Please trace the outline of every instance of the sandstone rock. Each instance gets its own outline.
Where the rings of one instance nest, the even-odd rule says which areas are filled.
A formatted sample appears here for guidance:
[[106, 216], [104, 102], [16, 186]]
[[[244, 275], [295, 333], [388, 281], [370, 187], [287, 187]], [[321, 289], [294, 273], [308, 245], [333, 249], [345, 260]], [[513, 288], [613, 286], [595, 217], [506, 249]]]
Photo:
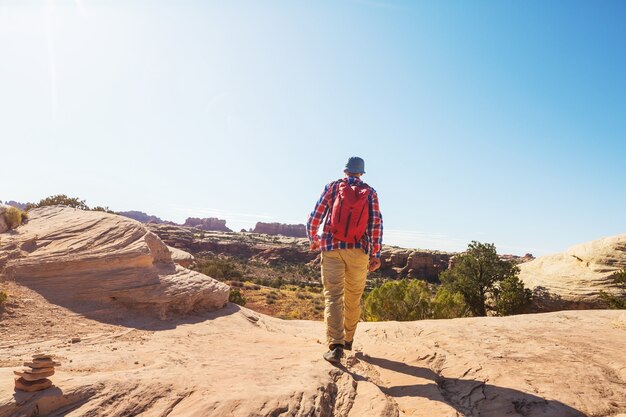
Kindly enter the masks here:
[[0, 277], [12, 279], [37, 291], [53, 302], [90, 314], [110, 314], [105, 310], [121, 305], [164, 317], [173, 313], [188, 313], [192, 311], [213, 310], [223, 307], [228, 301], [229, 287], [209, 277], [174, 264], [170, 250], [157, 236], [150, 232], [139, 222], [120, 216], [101, 212], [80, 210], [62, 206], [54, 206], [31, 210], [29, 223], [19, 228], [16, 234], [0, 239], [0, 259], [5, 250], [18, 247], [19, 254], [10, 259], [0, 260]]
[[35, 381], [28, 381], [21, 377], [15, 379], [15, 389], [27, 392], [32, 392], [41, 391], [50, 388], [52, 385], [52, 381], [48, 379], [43, 379]]
[[192, 265], [195, 259], [194, 256], [189, 253], [178, 248], [167, 246], [171, 254], [171, 258], [173, 262], [183, 267], [187, 268]]
[[46, 360], [50, 361], [54, 359], [53, 358], [51, 355], [43, 354], [36, 354], [32, 356], [33, 360]]
[[231, 232], [233, 231], [226, 226], [226, 220], [215, 218], [194, 218], [190, 217], [192, 218], [187, 218], [183, 226], [194, 227], [202, 230], [209, 231], [216, 231]]
[[25, 380], [31, 382], [41, 380], [53, 375], [55, 373], [54, 369], [43, 372], [34, 372], [30, 370], [14, 371], [14, 374], [19, 376]]
[[448, 264], [453, 254], [435, 251], [419, 250], [395, 248], [384, 248], [381, 252], [382, 263], [381, 268], [381, 274], [392, 276], [417, 278], [437, 282], [439, 274], [448, 268]]
[[34, 361], [32, 362], [24, 362], [24, 366], [31, 368], [32, 372], [36, 373], [37, 372], [44, 372], [48, 370], [53, 369], [57, 366], [61, 366], [61, 364], [57, 362], [49, 361]]
[[292, 237], [307, 237], [305, 224], [291, 224], [271, 223], [257, 222], [255, 228], [253, 229], [253, 233], [259, 233], [273, 235], [280, 235]]
[[541, 310], [553, 310], [565, 308], [601, 308], [605, 305], [600, 296], [601, 291], [611, 294], [619, 294], [620, 290], [611, 278], [613, 274], [622, 269], [626, 268], [626, 233], [593, 241], [571, 247], [566, 252], [541, 257], [529, 262], [520, 265], [520, 278], [528, 288], [532, 288], [539, 303], [537, 307]]
[[[391, 322], [361, 323], [357, 331], [357, 351], [347, 353], [340, 367], [333, 367], [320, 357], [327, 347], [319, 341], [325, 334], [323, 322], [277, 319], [230, 306], [223, 312], [204, 315], [201, 320], [167, 322], [166, 328], [156, 331], [137, 332], [115, 326], [97, 328], [106, 344], [77, 345], [71, 350], [74, 361], [80, 364], [54, 376], [59, 388], [35, 396], [16, 393], [6, 384], [0, 384], [0, 416], [72, 415], [77, 416], [167, 416], [256, 417], [457, 417], [464, 416], [499, 417], [510, 416], [543, 417], [615, 416], [626, 413], [626, 357], [626, 332], [612, 325], [623, 312], [605, 310], [564, 312], [503, 317], [487, 317], [409, 322]], [[17, 353], [0, 345], [0, 357], [13, 361]], [[7, 368], [0, 368], [0, 381], [7, 380]], [[83, 317], [70, 317], [76, 322], [94, 323]], [[7, 323], [9, 332], [19, 325], [16, 320]], [[16, 342], [20, 345], [30, 337], [26, 334]], [[256, 314], [258, 320], [250, 321], [249, 314]], [[225, 353], [237, 361], [224, 360]]]

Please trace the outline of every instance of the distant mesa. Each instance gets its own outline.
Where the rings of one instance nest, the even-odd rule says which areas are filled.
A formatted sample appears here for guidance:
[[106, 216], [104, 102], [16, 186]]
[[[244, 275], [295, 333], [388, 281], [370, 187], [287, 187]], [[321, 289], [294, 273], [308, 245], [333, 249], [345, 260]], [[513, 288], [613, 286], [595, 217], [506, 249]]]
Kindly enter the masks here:
[[305, 224], [293, 224], [271, 223], [257, 222], [255, 228], [251, 231], [254, 233], [259, 233], [271, 235], [281, 235], [291, 237], [307, 237]]
[[122, 211], [120, 212], [116, 212], [116, 214], [136, 220], [143, 223], [171, 224], [173, 222], [165, 221], [158, 217], [153, 215], [149, 215], [146, 213], [139, 211]]
[[195, 218], [191, 217], [187, 218], [183, 226], [192, 227], [202, 230], [208, 231], [212, 231], [233, 232], [230, 228], [226, 227], [226, 220], [215, 218]]
[[[26, 203], [22, 203], [11, 200], [12, 201], [5, 201], [4, 204], [15, 207], [21, 210], [23, 210], [25, 209], [27, 205]], [[2, 203], [1, 199], [0, 201], [0, 205]]]
[[543, 311], [563, 309], [604, 308], [605, 303], [601, 296], [602, 292], [619, 296], [620, 290], [613, 277], [615, 273], [626, 268], [626, 234], [616, 235], [574, 246], [562, 253], [545, 256], [519, 265], [521, 270], [520, 277], [526, 287], [533, 290], [538, 307]]

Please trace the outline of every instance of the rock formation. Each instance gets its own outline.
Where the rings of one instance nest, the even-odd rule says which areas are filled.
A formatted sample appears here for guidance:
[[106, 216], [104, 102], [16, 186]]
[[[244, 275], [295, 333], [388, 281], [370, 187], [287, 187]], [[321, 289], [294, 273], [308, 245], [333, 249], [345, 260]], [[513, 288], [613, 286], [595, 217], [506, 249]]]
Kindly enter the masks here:
[[545, 310], [551, 310], [567, 308], [604, 308], [604, 303], [600, 297], [601, 292], [617, 295], [620, 291], [611, 276], [626, 267], [626, 233], [574, 246], [562, 253], [545, 256], [520, 265], [520, 278], [528, 288], [533, 289], [540, 309]]
[[170, 246], [184, 250], [193, 254], [204, 253], [257, 259], [269, 264], [284, 263], [306, 263], [313, 262], [318, 258], [319, 254], [308, 250], [308, 240], [299, 238], [282, 238], [278, 240], [272, 237], [255, 234], [208, 232], [201, 235], [194, 229], [182, 226], [150, 224], [146, 226]]
[[116, 212], [116, 214], [136, 220], [143, 223], [155, 223], [159, 224], [164, 223], [169, 223], [164, 221], [158, 217], [153, 215], [149, 215], [143, 212], [139, 211], [124, 211], [122, 212]]
[[434, 282], [438, 282], [438, 275], [448, 268], [449, 261], [454, 254], [442, 252], [395, 248], [384, 248], [381, 252], [381, 273], [388, 276], [401, 278], [408, 277], [422, 279]]
[[214, 231], [231, 232], [233, 231], [226, 226], [226, 220], [222, 220], [217, 218], [187, 218], [183, 226], [193, 227], [199, 229], [206, 231]]
[[29, 392], [41, 391], [51, 387], [53, 382], [47, 378], [55, 374], [55, 366], [60, 366], [60, 363], [53, 361], [52, 356], [43, 354], [38, 354], [33, 356], [32, 361], [24, 363], [24, 368], [20, 371], [13, 371], [16, 376], [15, 381], [15, 389], [20, 391]]
[[[5, 204], [11, 206], [15, 207], [21, 210], [25, 210], [27, 205], [28, 204], [18, 202], [16, 201], [11, 200], [9, 201], [5, 201]], [[1, 204], [1, 200], [0, 202]]]
[[223, 307], [228, 301], [229, 290], [228, 286], [202, 274], [188, 270], [174, 263], [169, 249], [158, 237], [146, 229], [141, 223], [121, 216], [95, 211], [87, 211], [61, 206], [53, 206], [30, 210], [30, 221], [11, 234], [4, 234], [0, 240], [0, 279], [10, 279], [36, 290], [50, 300], [86, 314], [98, 314], [120, 305], [164, 317], [174, 313], [184, 314], [193, 311], [215, 310]]
[[257, 233], [272, 235], [281, 235], [291, 237], [306, 237], [306, 226], [303, 224], [293, 224], [271, 223], [257, 222], [255, 227], [252, 232]]
[[[157, 329], [142, 330], [148, 324], [131, 315], [127, 320], [140, 328], [109, 325], [55, 309], [56, 326], [34, 340], [23, 327], [34, 323], [33, 312], [53, 308], [41, 297], [29, 296], [29, 304], [20, 315], [3, 317], [3, 326], [12, 339], [0, 341], [0, 417], [27, 416], [200, 416], [225, 417], [501, 417], [505, 416], [550, 417], [618, 416], [626, 411], [626, 328], [620, 311], [574, 311], [516, 316], [406, 322], [360, 323], [352, 350], [337, 368], [320, 358], [325, 349], [323, 322], [283, 321], [231, 305], [218, 312], [200, 315], [184, 320], [167, 320]], [[48, 346], [64, 365], [54, 376], [55, 387], [35, 394], [14, 392], [10, 377], [22, 359], [41, 346]], [[65, 346], [58, 342], [76, 334], [82, 330], [82, 342]]]
[[187, 252], [183, 250], [176, 248], [168, 246], [171, 256], [172, 261], [177, 264], [187, 268], [192, 265], [195, 260], [194, 256]]

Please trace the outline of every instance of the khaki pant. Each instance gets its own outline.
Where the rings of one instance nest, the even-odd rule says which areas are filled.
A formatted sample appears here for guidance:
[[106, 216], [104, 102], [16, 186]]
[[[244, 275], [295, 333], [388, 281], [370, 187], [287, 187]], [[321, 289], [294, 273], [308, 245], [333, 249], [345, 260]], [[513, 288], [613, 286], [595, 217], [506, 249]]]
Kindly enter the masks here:
[[321, 272], [324, 289], [325, 305], [325, 319], [327, 334], [327, 340], [329, 344], [342, 344], [346, 341], [352, 341], [361, 315], [360, 300], [364, 290], [370, 257], [361, 249], [337, 249], [329, 251], [322, 252]]

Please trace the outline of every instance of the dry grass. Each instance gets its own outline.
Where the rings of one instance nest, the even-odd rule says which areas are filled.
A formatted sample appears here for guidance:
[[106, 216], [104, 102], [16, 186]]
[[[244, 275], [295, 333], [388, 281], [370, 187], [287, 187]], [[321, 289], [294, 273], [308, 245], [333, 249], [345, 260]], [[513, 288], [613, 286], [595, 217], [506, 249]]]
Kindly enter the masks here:
[[284, 319], [323, 320], [323, 314], [324, 304], [323, 297], [320, 293], [314, 292], [307, 288], [304, 289], [294, 285], [288, 285], [284, 286], [280, 289], [262, 286], [249, 282], [245, 282], [244, 286], [241, 290], [246, 300], [246, 307], [264, 314]]
[[24, 212], [14, 207], [8, 207], [4, 214], [5, 219], [9, 229], [14, 229], [21, 225], [27, 217]]

